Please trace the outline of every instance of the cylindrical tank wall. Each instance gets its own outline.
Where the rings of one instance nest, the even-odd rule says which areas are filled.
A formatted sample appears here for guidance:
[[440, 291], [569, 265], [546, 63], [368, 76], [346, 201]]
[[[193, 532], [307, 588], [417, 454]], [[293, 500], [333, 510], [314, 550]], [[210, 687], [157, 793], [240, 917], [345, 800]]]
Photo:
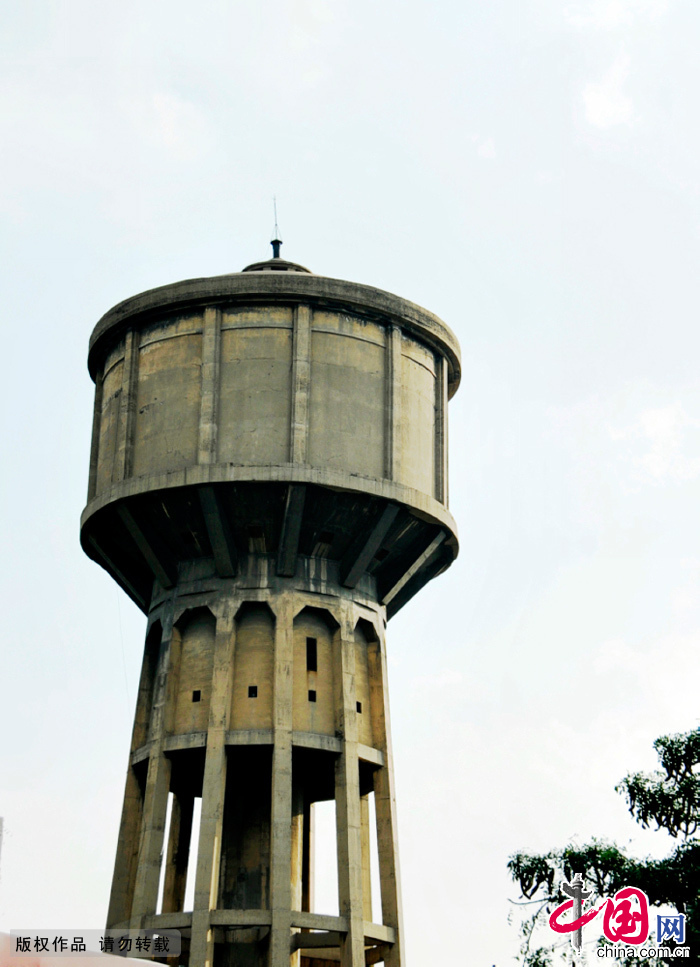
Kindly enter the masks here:
[[[411, 335], [349, 313], [317, 310], [309, 313], [308, 375], [295, 371], [293, 352], [295, 321], [299, 308], [272, 306], [223, 309], [220, 313], [220, 347], [215, 388], [214, 448], [207, 461], [240, 466], [269, 466], [299, 462], [367, 478], [390, 479], [444, 502], [441, 471], [445, 439], [441, 433], [447, 397], [442, 388], [441, 357]], [[177, 471], [199, 462], [204, 354], [203, 313], [166, 316], [121, 339], [108, 354], [97, 378], [102, 398], [97, 414], [94, 498], [126, 478]], [[295, 382], [308, 379], [308, 426], [305, 453], [293, 453]]]

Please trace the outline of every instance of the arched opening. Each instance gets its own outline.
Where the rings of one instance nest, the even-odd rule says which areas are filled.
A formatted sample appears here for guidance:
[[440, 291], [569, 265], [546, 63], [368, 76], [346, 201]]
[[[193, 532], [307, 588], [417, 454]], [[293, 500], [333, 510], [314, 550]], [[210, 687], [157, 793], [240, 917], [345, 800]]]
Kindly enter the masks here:
[[186, 612], [177, 622], [175, 630], [179, 637], [179, 657], [173, 673], [177, 674], [177, 692], [173, 714], [172, 733], [177, 734], [206, 731], [208, 726], [211, 692], [214, 645], [216, 626], [215, 618], [208, 609], [202, 608]]
[[234, 657], [232, 704], [230, 720], [232, 729], [266, 729], [272, 727], [272, 716], [275, 619], [269, 607], [265, 603], [247, 602], [242, 605], [236, 617], [236, 635]]

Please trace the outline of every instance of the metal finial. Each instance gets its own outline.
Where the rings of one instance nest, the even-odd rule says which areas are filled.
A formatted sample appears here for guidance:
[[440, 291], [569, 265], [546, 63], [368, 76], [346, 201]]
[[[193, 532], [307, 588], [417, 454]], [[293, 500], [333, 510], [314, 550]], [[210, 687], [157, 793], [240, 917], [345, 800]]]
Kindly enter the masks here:
[[282, 243], [278, 227], [277, 219], [276, 196], [273, 196], [274, 215], [275, 219], [274, 237], [271, 243], [273, 250], [273, 258], [280, 258], [280, 247]]

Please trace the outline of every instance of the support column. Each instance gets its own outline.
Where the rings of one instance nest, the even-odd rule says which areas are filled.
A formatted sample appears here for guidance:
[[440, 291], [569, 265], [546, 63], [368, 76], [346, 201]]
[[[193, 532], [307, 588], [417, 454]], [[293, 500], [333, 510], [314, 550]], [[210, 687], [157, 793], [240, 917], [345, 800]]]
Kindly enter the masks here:
[[150, 729], [151, 745], [145, 791], [139, 853], [130, 923], [132, 929], [141, 929], [145, 917], [155, 915], [157, 906], [162, 851], [171, 771], [170, 762], [164, 751], [165, 736], [169, 725], [168, 710], [172, 713], [177, 685], [179, 665], [179, 634], [172, 626], [171, 617], [164, 625], [160, 656], [154, 691]]
[[202, 807], [198, 851], [190, 959], [191, 967], [212, 967], [214, 959], [214, 938], [210, 923], [210, 911], [217, 908], [219, 885], [221, 846], [227, 769], [226, 746], [225, 741], [230, 717], [235, 641], [235, 605], [230, 601], [224, 613], [217, 616], [206, 755], [202, 793]]
[[383, 752], [383, 765], [374, 774], [375, 807], [376, 813], [379, 868], [383, 923], [395, 930], [395, 943], [388, 948], [384, 961], [385, 967], [401, 967], [402, 913], [399, 868], [396, 805], [390, 730], [386, 653], [383, 636], [380, 631], [381, 637], [368, 643], [370, 698], [374, 744]]
[[144, 917], [156, 915], [161, 865], [161, 861], [171, 772], [169, 760], [160, 747], [150, 756], [143, 812], [142, 834], [130, 924], [132, 929], [142, 928]]
[[338, 665], [341, 698], [339, 711], [340, 727], [343, 736], [341, 753], [336, 764], [336, 787], [335, 791], [337, 834], [339, 900], [340, 915], [347, 919], [348, 932], [341, 940], [341, 967], [364, 967], [363, 875], [358, 743], [355, 679], [355, 645], [352, 606], [343, 602], [341, 606], [341, 627], [339, 632]]
[[132, 754], [146, 742], [148, 738], [153, 697], [157, 670], [162, 643], [162, 626], [158, 623], [152, 626], [146, 637], [127, 772], [126, 785], [119, 834], [118, 844], [107, 918], [107, 928], [128, 922], [130, 917], [135, 885], [143, 807], [143, 793], [131, 760]]
[[269, 959], [269, 967], [290, 967], [291, 915], [292, 896], [291, 885], [292, 755], [293, 648], [293, 597], [284, 595], [276, 612], [273, 694], [273, 742], [271, 824], [271, 925]]
[[108, 929], [129, 922], [132, 908], [139, 851], [139, 833], [143, 816], [143, 795], [136, 775], [130, 763], [128, 768], [116, 858], [106, 925]]

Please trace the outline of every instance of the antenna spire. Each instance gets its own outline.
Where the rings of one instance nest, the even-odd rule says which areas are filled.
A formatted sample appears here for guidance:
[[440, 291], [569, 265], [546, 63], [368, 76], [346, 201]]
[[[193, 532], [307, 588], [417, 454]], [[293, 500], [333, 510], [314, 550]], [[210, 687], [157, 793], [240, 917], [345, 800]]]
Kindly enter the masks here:
[[280, 247], [283, 243], [280, 236], [277, 220], [276, 196], [273, 196], [274, 217], [275, 219], [274, 236], [271, 242], [273, 250], [273, 258], [276, 259], [280, 258]]

